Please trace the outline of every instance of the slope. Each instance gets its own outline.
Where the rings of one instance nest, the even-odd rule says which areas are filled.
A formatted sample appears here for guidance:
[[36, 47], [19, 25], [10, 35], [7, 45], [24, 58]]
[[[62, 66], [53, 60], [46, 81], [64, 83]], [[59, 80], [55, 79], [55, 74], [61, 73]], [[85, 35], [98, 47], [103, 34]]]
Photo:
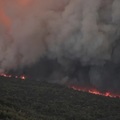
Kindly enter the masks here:
[[75, 91], [64, 86], [56, 84], [51, 84], [49, 83], [32, 80], [27, 79], [23, 81], [19, 79], [8, 78], [0, 77], [0, 120], [119, 120], [120, 118], [120, 99], [118, 98], [112, 98], [95, 95], [83, 92]]

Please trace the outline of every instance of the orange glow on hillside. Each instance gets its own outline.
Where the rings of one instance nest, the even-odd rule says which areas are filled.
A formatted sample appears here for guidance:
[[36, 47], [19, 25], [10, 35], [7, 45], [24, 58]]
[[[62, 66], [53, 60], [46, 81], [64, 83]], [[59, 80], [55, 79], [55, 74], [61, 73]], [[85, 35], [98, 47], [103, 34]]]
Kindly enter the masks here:
[[1, 72], [0, 77], [13, 78], [24, 80], [26, 80], [26, 76], [23, 75], [19, 76], [16, 75], [16, 76], [9, 74], [2, 73]]
[[85, 88], [78, 86], [74, 85], [70, 85], [69, 88], [71, 88], [75, 90], [80, 91], [87, 92], [92, 94], [104, 96], [109, 97], [113, 97], [114, 98], [119, 97], [120, 99], [120, 94], [114, 94], [108, 91], [106, 92], [101, 92], [98, 90], [94, 88]]

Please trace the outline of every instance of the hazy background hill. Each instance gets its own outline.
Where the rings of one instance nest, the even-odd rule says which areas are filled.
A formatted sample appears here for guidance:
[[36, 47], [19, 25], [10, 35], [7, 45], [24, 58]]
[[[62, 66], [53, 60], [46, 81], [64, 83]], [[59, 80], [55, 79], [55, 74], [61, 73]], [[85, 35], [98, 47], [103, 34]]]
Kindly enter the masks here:
[[24, 81], [17, 79], [9, 78], [5, 78], [1, 77], [0, 80], [0, 120], [120, 120], [120, 99], [118, 98], [112, 98], [94, 95], [87, 93], [76, 91], [75, 91], [64, 86], [59, 85], [57, 84], [53, 84], [31, 80], [28, 79]]

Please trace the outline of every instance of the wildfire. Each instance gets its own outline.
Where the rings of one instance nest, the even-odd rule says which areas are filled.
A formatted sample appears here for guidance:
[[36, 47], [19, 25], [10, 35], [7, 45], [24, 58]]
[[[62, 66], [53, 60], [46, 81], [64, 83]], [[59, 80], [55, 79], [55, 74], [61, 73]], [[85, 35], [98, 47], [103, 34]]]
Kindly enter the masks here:
[[26, 79], [26, 76], [23, 75], [19, 76], [16, 75], [16, 76], [9, 74], [1, 73], [0, 76], [3, 77], [10, 78], [14, 78], [24, 80]]
[[86, 88], [83, 88], [79, 86], [71, 85], [68, 87], [71, 88], [74, 90], [86, 92], [97, 95], [109, 97], [116, 98], [120, 98], [120, 95], [118, 94], [112, 94], [114, 93], [108, 92], [108, 91], [103, 93], [98, 90], [94, 88], [88, 88], [90, 89]]
[[19, 77], [21, 78], [19, 79], [25, 80], [27, 78], [23, 75]]

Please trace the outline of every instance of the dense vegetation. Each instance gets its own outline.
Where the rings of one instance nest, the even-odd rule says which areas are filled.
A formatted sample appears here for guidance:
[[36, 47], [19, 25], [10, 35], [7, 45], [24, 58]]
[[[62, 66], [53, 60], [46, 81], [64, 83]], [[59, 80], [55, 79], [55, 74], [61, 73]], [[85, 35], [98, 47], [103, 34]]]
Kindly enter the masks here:
[[0, 120], [120, 120], [120, 99], [118, 98], [108, 98], [87, 93], [75, 91], [64, 86], [36, 81], [32, 80], [27, 80], [23, 81], [18, 79], [19, 80], [8, 78], [10, 79], [1, 77], [0, 80]]

